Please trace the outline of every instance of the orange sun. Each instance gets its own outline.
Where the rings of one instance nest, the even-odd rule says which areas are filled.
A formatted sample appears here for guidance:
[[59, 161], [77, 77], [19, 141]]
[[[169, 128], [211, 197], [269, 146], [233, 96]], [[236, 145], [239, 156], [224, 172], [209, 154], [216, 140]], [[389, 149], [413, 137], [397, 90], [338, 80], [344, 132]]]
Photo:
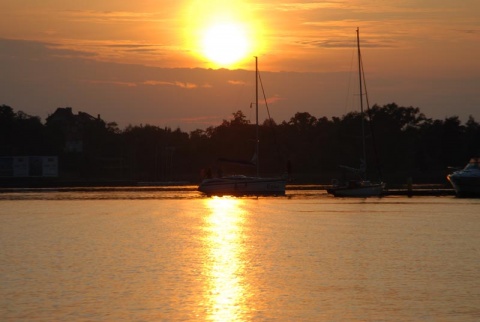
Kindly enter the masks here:
[[203, 34], [203, 39], [201, 45], [201, 49], [204, 56], [218, 65], [231, 65], [246, 57], [250, 50], [249, 40], [247, 34], [246, 29], [242, 24], [233, 22], [227, 22], [214, 24], [206, 28]]
[[237, 0], [231, 0], [227, 1], [219, 0], [195, 0], [186, 8], [185, 23], [185, 39], [188, 50], [210, 67], [218, 68], [219, 67], [225, 68], [240, 67], [249, 60], [252, 56], [260, 55], [259, 43], [264, 47], [265, 41], [259, 42], [261, 31], [259, 24], [260, 20], [255, 18], [254, 11], [245, 1]]

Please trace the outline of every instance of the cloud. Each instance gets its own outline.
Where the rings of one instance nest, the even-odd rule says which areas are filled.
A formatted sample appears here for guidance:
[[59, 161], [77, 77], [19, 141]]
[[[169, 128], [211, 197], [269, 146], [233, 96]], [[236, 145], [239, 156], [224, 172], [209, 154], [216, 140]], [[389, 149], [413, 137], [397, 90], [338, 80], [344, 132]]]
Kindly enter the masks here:
[[56, 58], [61, 57], [80, 57], [85, 58], [94, 56], [93, 53], [84, 52], [66, 48], [52, 42], [29, 41], [25, 40], [17, 40], [0, 38], [0, 48], [2, 48], [0, 55], [5, 57], [9, 56], [17, 59], [24, 58], [31, 60], [39, 60]]
[[226, 83], [233, 85], [244, 85], [247, 84], [243, 81], [239, 80], [228, 80], [228, 82]]
[[198, 85], [193, 83], [185, 82], [176, 81], [175, 80], [174, 85], [181, 88], [190, 89], [198, 88]]
[[158, 81], [152, 80], [148, 80], [143, 82], [144, 85], [157, 86], [161, 86], [166, 85], [170, 86], [174, 85], [174, 83], [165, 81]]
[[158, 22], [162, 20], [159, 13], [151, 12], [143, 12], [121, 11], [106, 11], [84, 10], [68, 10], [64, 11], [60, 11], [59, 14], [63, 15], [74, 21], [81, 22], [109, 23], [130, 22]]
[[[355, 42], [350, 41], [329, 39], [329, 40], [305, 41], [299, 42], [299, 44], [306, 46], [324, 48], [350, 48], [358, 46]], [[371, 48], [392, 48], [396, 47], [395, 42], [388, 40], [383, 39], [377, 41], [369, 39], [370, 40], [362, 40], [361, 46]]]
[[460, 33], [467, 34], [475, 35], [480, 34], [480, 29], [456, 29], [458, 30], [453, 30]]
[[[51, 43], [4, 40], [0, 39], [0, 69], [4, 78], [0, 91], [1, 104], [6, 104], [31, 115], [45, 117], [60, 106], [69, 106], [92, 115], [101, 114], [104, 120], [117, 122], [121, 128], [129, 124], [149, 124], [174, 127], [180, 126], [182, 130], [191, 130], [221, 124], [222, 120], [230, 117], [232, 112], [239, 110], [247, 111], [253, 97], [253, 70], [219, 70], [196, 68], [163, 68], [134, 64], [124, 64], [94, 60], [80, 52], [51, 47]], [[403, 66], [384, 54], [375, 56], [375, 50], [371, 50], [366, 57], [378, 60], [383, 69], [368, 73], [369, 92], [373, 103], [382, 104], [394, 102], [402, 106], [418, 106], [428, 117], [441, 118], [451, 114], [463, 117], [471, 113], [478, 120], [479, 98], [478, 94], [479, 82], [476, 61], [469, 65], [471, 72], [455, 72], [456, 64], [451, 67], [442, 60], [441, 65], [434, 62], [435, 55], [427, 55], [432, 63], [424, 68], [421, 60], [414, 67], [416, 56], [408, 56], [408, 51], [401, 54], [409, 63]], [[348, 65], [345, 72], [335, 70], [330, 73], [313, 71], [303, 72], [274, 72], [262, 71], [262, 78], [269, 94], [267, 102], [272, 105], [271, 116], [278, 122], [289, 119], [297, 112], [308, 112], [317, 117], [339, 116], [348, 112], [345, 102], [348, 77]], [[341, 37], [326, 37], [316, 42], [306, 42], [311, 46], [347, 46], [340, 41]], [[458, 50], [466, 63], [470, 55], [476, 59], [475, 53], [452, 47], [447, 50]], [[371, 46], [378, 42], [378, 35], [370, 34], [362, 43], [372, 41]], [[261, 108], [260, 119], [265, 119], [265, 109]], [[401, 74], [394, 69], [397, 65], [403, 68]], [[347, 55], [346, 66], [353, 55]], [[324, 64], [335, 65], [327, 59]], [[432, 78], [432, 72], [440, 71]], [[336, 56], [342, 57], [340, 49]], [[356, 42], [352, 35], [352, 46]], [[263, 96], [260, 103], [263, 108]]]
[[126, 87], [137, 87], [137, 84], [134, 82], [117, 81], [103, 80], [79, 80], [81, 81], [92, 84], [109, 84], [117, 86]]
[[345, 2], [343, 1], [317, 1], [319, 2], [309, 3], [282, 3], [276, 6], [276, 9], [280, 11], [305, 11], [321, 9], [328, 8], [337, 7]]
[[164, 81], [152, 80], [148, 80], [141, 83], [145, 85], [156, 86], [172, 86], [181, 88], [186, 89], [207, 88], [211, 88], [212, 86], [208, 83], [201, 85], [196, 84], [191, 82], [179, 81]]
[[269, 104], [274, 104], [278, 102], [286, 100], [286, 98], [282, 97], [281, 96], [277, 94], [278, 95], [276, 95], [269, 97], [266, 99], [268, 105]]
[[105, 41], [69, 39], [63, 39], [59, 42], [54, 43], [52, 42], [48, 44], [48, 48], [66, 51], [71, 54], [74, 53], [78, 56], [90, 57], [95, 59], [108, 61], [110, 59], [121, 58], [125, 58], [134, 54], [147, 55], [156, 59], [164, 55], [166, 51], [173, 49], [172, 48], [156, 44], [126, 41], [113, 41], [109, 40]]

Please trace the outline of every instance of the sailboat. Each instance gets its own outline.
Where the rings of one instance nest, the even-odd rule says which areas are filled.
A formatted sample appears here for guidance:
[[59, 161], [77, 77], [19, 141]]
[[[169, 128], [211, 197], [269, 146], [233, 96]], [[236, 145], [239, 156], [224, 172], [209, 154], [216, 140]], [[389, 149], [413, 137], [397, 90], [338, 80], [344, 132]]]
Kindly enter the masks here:
[[331, 188], [327, 189], [327, 192], [337, 197], [362, 197], [381, 196], [385, 186], [385, 182], [380, 182], [374, 183], [366, 179], [367, 178], [366, 173], [367, 168], [365, 130], [365, 118], [363, 106], [363, 96], [366, 95], [366, 86], [364, 86], [364, 74], [361, 56], [359, 31], [358, 27], [356, 31], [357, 37], [358, 66], [360, 95], [361, 122], [362, 140], [362, 145], [363, 157], [360, 169], [357, 169], [345, 166], [340, 166], [345, 170], [349, 171], [357, 175], [357, 178], [353, 180], [343, 181], [334, 180]]
[[255, 154], [250, 164], [256, 166], [256, 176], [234, 175], [222, 176], [215, 178], [207, 178], [202, 181], [198, 188], [199, 191], [207, 195], [214, 195], [218, 196], [227, 195], [241, 196], [250, 195], [260, 196], [271, 195], [285, 195], [285, 190], [287, 178], [286, 176], [278, 177], [260, 177], [259, 152], [259, 134], [258, 111], [258, 82], [259, 78], [258, 63], [258, 57], [255, 57], [255, 66], [256, 110], [256, 127]]

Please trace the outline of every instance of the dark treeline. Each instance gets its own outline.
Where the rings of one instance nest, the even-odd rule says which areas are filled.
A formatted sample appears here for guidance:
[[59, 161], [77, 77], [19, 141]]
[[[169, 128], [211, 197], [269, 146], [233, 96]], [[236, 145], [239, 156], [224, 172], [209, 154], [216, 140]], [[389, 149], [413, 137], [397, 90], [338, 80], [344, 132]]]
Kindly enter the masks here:
[[[1, 105], [0, 110], [0, 157], [53, 155], [58, 156], [59, 180], [114, 181], [187, 181], [193, 183], [199, 182], [201, 169], [210, 168], [214, 175], [220, 168], [223, 173], [250, 173], [252, 169], [237, 168], [218, 163], [218, 157], [234, 159], [250, 159], [254, 153], [255, 126], [249, 122], [241, 111], [234, 112], [231, 120], [224, 120], [221, 125], [186, 133], [178, 129], [163, 128], [152, 125], [131, 125], [122, 130], [114, 123], [109, 123], [81, 112], [73, 118], [60, 119], [49, 116], [43, 124], [39, 117], [15, 111], [9, 106]], [[471, 116], [464, 125], [456, 115], [440, 121], [428, 118], [418, 108], [397, 106], [393, 103], [381, 107], [376, 105], [369, 109], [368, 118], [372, 120], [367, 128], [367, 148], [368, 171], [370, 179], [382, 178], [388, 184], [402, 184], [410, 177], [416, 183], [445, 183], [448, 166], [462, 166], [474, 155], [480, 153], [480, 126]], [[260, 127], [260, 167], [262, 175], [277, 175], [286, 172], [287, 161], [292, 164], [294, 182], [329, 184], [332, 178], [340, 176], [339, 164], [358, 167], [361, 161], [361, 113], [355, 112], [330, 119], [323, 117], [318, 118], [306, 112], [298, 112], [288, 121], [277, 124], [272, 120], [265, 120]]]

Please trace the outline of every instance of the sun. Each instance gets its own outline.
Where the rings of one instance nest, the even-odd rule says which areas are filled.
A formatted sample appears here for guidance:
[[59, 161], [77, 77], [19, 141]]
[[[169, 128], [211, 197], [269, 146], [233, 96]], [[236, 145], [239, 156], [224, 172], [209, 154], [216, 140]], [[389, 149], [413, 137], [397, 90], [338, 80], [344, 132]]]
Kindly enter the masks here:
[[230, 22], [224, 22], [211, 25], [204, 30], [201, 45], [201, 50], [204, 56], [215, 64], [222, 66], [228, 66], [234, 64], [247, 56], [250, 50], [250, 45], [247, 33], [247, 28], [240, 23]]
[[254, 8], [244, 0], [193, 0], [184, 8], [183, 31], [185, 52], [189, 53], [202, 67], [217, 68], [245, 68], [252, 56], [260, 55], [267, 44], [263, 36], [264, 32], [262, 20], [257, 18]]

